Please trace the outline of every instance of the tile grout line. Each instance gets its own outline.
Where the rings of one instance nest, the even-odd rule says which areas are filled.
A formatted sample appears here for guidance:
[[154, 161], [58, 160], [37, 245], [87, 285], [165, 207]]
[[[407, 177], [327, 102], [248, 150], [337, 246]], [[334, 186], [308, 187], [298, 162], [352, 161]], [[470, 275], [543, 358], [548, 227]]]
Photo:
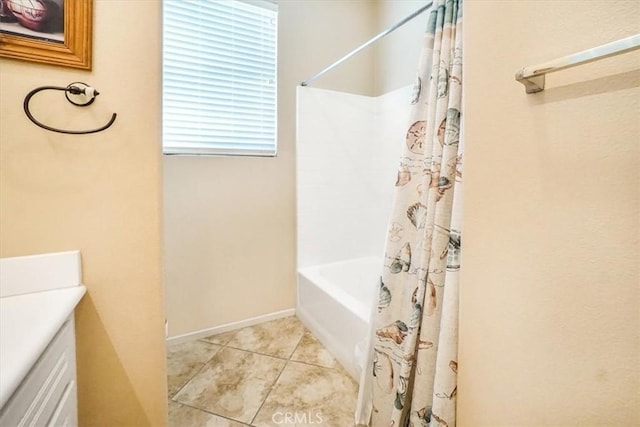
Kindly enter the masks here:
[[286, 360], [289, 361], [291, 361], [291, 359], [295, 353], [298, 348], [299, 348], [302, 341], [303, 340], [306, 328], [303, 325], [303, 332], [298, 342], [289, 356], [290, 357]]
[[[202, 371], [209, 361], [211, 361], [223, 348], [223, 346], [220, 346], [215, 353], [202, 364], [202, 365], [193, 375], [189, 377], [189, 379], [182, 384], [169, 399], [175, 402], [176, 402], [180, 403], [176, 400], [174, 400], [174, 397], [178, 395], [186, 385]], [[213, 343], [209, 343], [207, 344], [211, 344]]]
[[292, 359], [286, 361], [289, 362], [306, 365], [306, 366], [318, 368], [332, 370], [330, 371], [340, 372], [339, 369], [320, 365], [309, 362], [307, 362], [296, 360], [290, 360]]
[[[227, 348], [236, 349], [227, 345], [233, 340], [233, 339], [237, 333], [240, 329], [237, 329], [224, 344], [219, 344], [208, 341], [204, 338], [198, 339], [198, 341], [205, 342], [212, 344], [219, 345], [221, 348], [211, 358], [205, 364], [212, 360], [214, 356], [224, 349]], [[251, 427], [250, 425], [233, 419], [217, 413], [211, 412], [201, 408], [189, 405], [185, 405], [197, 410], [209, 414], [236, 422], [237, 422], [246, 426]], [[205, 367], [203, 366], [198, 373]], [[191, 381], [192, 377], [189, 381]]]
[[270, 391], [265, 397], [253, 418], [252, 418], [251, 423], [254, 421], [263, 405], [273, 389], [273, 387], [280, 377], [290, 359], [302, 340], [304, 334], [304, 330], [302, 335], [288, 358], [285, 358], [235, 347], [229, 345], [233, 340], [236, 334], [233, 334], [225, 344], [219, 344], [208, 341], [204, 338], [194, 340], [197, 341], [204, 342], [208, 344], [220, 346], [220, 347], [200, 368], [196, 373], [189, 378], [173, 395], [174, 396], [169, 399], [179, 404], [184, 405], [203, 412], [235, 421], [222, 415], [189, 405], [183, 403], [173, 398], [192, 380], [196, 377], [213, 358], [221, 351], [225, 348], [229, 348], [231, 349], [282, 360], [285, 362], [282, 368], [271, 387]]
[[[245, 349], [229, 345], [234, 340], [235, 332], [225, 344], [220, 344], [208, 341], [204, 338], [198, 338], [193, 341], [198, 341], [219, 346], [220, 348], [209, 358], [202, 365], [198, 371], [191, 376], [173, 395], [170, 400], [176, 403], [204, 413], [223, 418], [250, 427], [252, 427], [258, 415], [274, 389], [282, 374], [290, 362], [303, 364], [308, 366], [337, 371], [337, 367], [332, 368], [308, 362], [291, 359], [302, 343], [307, 328], [303, 326], [303, 331], [295, 346], [287, 358]], [[282, 368], [272, 384], [269, 391], [263, 400], [249, 424], [230, 418], [226, 416], [184, 403], [174, 399], [182, 390], [186, 385], [190, 383], [218, 353], [225, 348], [232, 349], [266, 357], [282, 360], [284, 363]]]
[[286, 368], [288, 364], [291, 360], [291, 358], [299, 346], [304, 336], [304, 328], [303, 333], [298, 341], [296, 345], [290, 354], [288, 359], [281, 359], [285, 361], [283, 367], [273, 383], [269, 391], [263, 400], [261, 404], [256, 413], [252, 419], [250, 425], [251, 423], [252, 427], [255, 420], [275, 387], [283, 372]]
[[206, 342], [210, 344], [212, 344], [219, 345], [223, 347], [227, 347], [229, 342], [231, 342], [237, 333], [237, 332], [241, 330], [239, 329], [235, 331], [231, 331], [235, 333], [230, 337], [230, 339], [225, 342], [227, 343], [221, 344], [208, 341], [205, 339], [209, 337], [198, 338], [196, 339], [197, 341]]
[[253, 427], [253, 423], [257, 417], [274, 388], [282, 373], [286, 367], [288, 362], [286, 360], [282, 368], [272, 384], [269, 390], [269, 391], [261, 403], [253, 417], [250, 423]]
[[[302, 338], [304, 338], [304, 333], [303, 331], [303, 336], [298, 343], [289, 358], [287, 362], [299, 363], [314, 367], [318, 367], [331, 370], [338, 371], [337, 367], [329, 367], [318, 364], [313, 363], [299, 360], [292, 360], [292, 358], [302, 341]], [[336, 358], [331, 354], [331, 356], [334, 360], [336, 365], [343, 369], [345, 369]], [[317, 339], [303, 324], [304, 331], [307, 331], [317, 340]], [[321, 346], [326, 349], [322, 343], [320, 342]]]
[[198, 411], [203, 412], [207, 414], [226, 419], [227, 420], [235, 422], [246, 426], [251, 427], [250, 425], [232, 418], [203, 409], [187, 404], [180, 402], [175, 402], [179, 404]]
[[263, 356], [274, 358], [285, 361], [289, 361], [291, 356], [287, 358], [273, 355], [274, 354], [269, 354], [256, 351], [247, 349], [245, 349], [238, 347], [229, 346], [226, 348], [230, 348], [236, 350], [254, 353], [254, 354], [258, 355]]
[[[183, 384], [179, 390], [174, 393], [174, 397], [192, 380], [193, 380], [216, 355], [225, 348], [229, 348], [233, 350], [243, 351], [247, 353], [262, 355], [262, 354], [246, 350], [238, 349], [234, 347], [229, 347], [226, 345], [222, 345], [213, 343], [206, 341], [202, 341], [210, 344], [220, 346], [220, 347], [200, 368], [190, 379]], [[176, 400], [172, 397], [170, 400], [178, 404], [189, 407], [195, 410], [219, 417], [221, 417], [244, 425], [250, 427], [251, 425], [228, 417], [218, 413], [212, 412], [202, 408], [181, 402], [181, 401]], [[286, 361], [283, 367], [283, 370], [286, 365]], [[281, 358], [277, 359], [285, 360]], [[263, 406], [261, 404], [260, 408]]]

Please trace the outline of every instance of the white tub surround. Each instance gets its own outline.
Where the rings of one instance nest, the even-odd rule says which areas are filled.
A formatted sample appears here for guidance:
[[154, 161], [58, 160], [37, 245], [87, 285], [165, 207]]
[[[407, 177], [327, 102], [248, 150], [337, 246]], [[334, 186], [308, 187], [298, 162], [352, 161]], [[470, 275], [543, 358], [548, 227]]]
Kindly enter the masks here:
[[[80, 253], [76, 251], [69, 252], [0, 259], [0, 373], [0, 420], [5, 420], [7, 413], [17, 406], [16, 399], [20, 393], [21, 383], [28, 378], [33, 367], [43, 363], [43, 354], [64, 325], [67, 330], [73, 331], [73, 311], [86, 291], [86, 287], [81, 284], [81, 266]], [[75, 355], [70, 353], [64, 363], [72, 362], [66, 369], [70, 372], [65, 375], [71, 380], [68, 388], [62, 390], [65, 400], [73, 390], [75, 401]], [[51, 397], [53, 392], [52, 384], [45, 397]], [[52, 412], [57, 408], [50, 402]], [[72, 347], [75, 340], [68, 340]], [[50, 387], [45, 383], [42, 387]]]
[[375, 297], [380, 287], [385, 236], [394, 193], [394, 184], [406, 179], [406, 171], [397, 165], [405, 138], [408, 113], [411, 107], [412, 87], [408, 86], [377, 97], [362, 96], [308, 87], [298, 87], [296, 165], [297, 203], [297, 249], [298, 285], [297, 315], [302, 321], [358, 382], [370, 331], [370, 315]]
[[412, 88], [408, 86], [378, 97], [369, 97], [307, 87], [298, 87], [296, 164], [297, 208], [297, 269], [345, 260], [383, 254], [385, 234], [393, 199], [394, 184], [398, 177], [398, 161], [405, 135]]
[[360, 258], [300, 269], [298, 276], [298, 297], [296, 313], [305, 326], [312, 332], [342, 365], [356, 381], [359, 381], [366, 343], [366, 339], [370, 330], [370, 317], [379, 285], [382, 261], [379, 257], [364, 257]]

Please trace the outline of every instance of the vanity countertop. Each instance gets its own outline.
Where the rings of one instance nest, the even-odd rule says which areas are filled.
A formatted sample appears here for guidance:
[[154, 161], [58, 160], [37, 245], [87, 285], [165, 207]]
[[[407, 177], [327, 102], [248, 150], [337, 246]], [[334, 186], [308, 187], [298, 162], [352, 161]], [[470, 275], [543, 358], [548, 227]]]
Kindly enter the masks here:
[[86, 287], [81, 285], [72, 287], [0, 298], [0, 408], [4, 405], [13, 393], [63, 324], [73, 311], [86, 291]]
[[0, 409], [4, 406], [64, 323], [73, 313], [76, 306], [87, 290], [81, 283], [81, 258], [79, 250], [63, 252], [4, 258], [0, 258]]

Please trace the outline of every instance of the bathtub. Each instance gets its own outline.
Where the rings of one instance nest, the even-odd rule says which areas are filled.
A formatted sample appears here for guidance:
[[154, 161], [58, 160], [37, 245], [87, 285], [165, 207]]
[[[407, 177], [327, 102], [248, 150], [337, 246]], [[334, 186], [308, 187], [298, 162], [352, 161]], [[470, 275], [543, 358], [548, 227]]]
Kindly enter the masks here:
[[365, 257], [304, 268], [298, 271], [297, 315], [302, 322], [322, 343], [342, 365], [356, 381], [359, 381], [369, 327], [371, 311], [377, 294], [382, 266], [382, 260], [377, 257]]

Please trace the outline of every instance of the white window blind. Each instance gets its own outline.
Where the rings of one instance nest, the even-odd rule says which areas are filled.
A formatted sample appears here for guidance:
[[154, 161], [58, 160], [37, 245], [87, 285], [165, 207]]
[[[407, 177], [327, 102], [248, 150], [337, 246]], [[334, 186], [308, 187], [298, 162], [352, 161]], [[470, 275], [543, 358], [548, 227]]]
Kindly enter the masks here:
[[276, 70], [277, 14], [276, 5], [266, 1], [212, 0], [163, 0], [163, 150], [166, 154], [276, 155]]

